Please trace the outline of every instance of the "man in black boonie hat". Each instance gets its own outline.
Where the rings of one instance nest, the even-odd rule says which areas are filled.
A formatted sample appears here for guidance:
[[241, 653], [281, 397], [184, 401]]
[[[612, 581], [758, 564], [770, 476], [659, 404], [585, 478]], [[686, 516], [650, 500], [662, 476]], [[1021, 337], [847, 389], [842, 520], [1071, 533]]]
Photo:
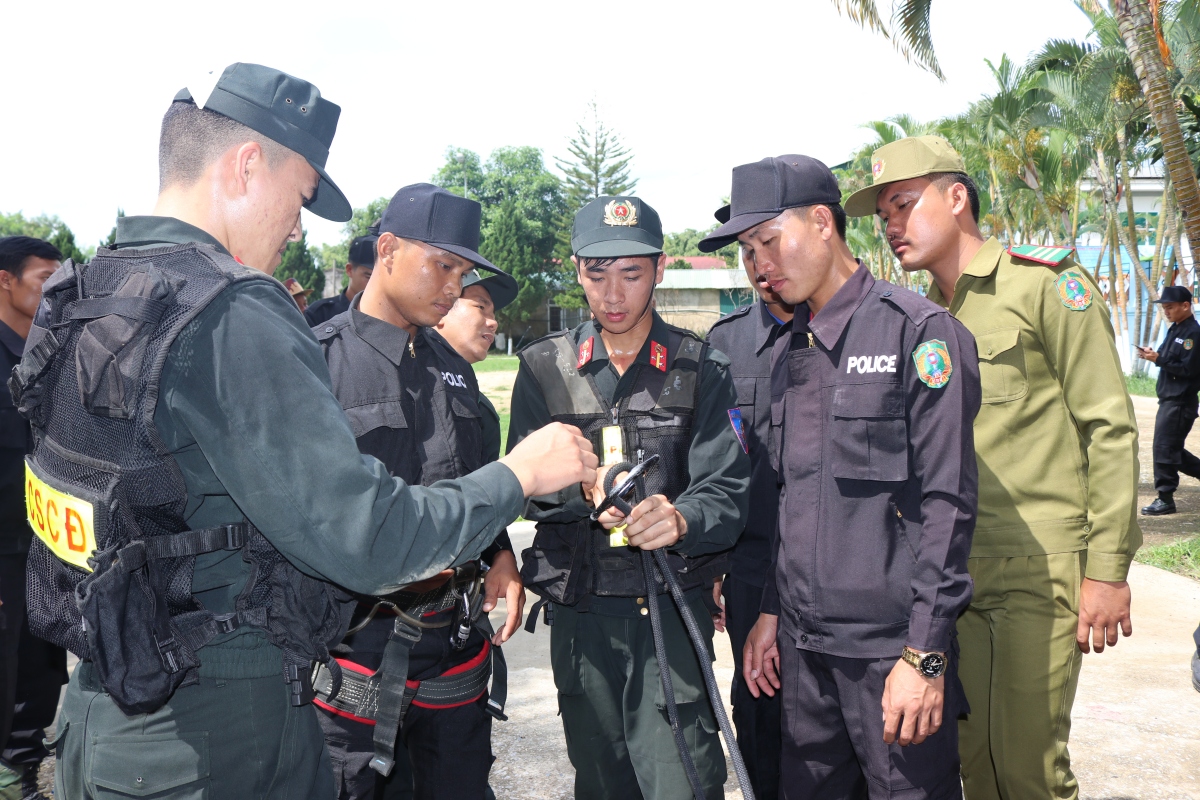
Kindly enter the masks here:
[[[654, 289], [664, 276], [663, 234], [657, 211], [636, 196], [604, 196], [591, 201], [576, 214], [571, 237], [573, 260], [593, 318], [572, 330], [554, 332], [523, 349], [513, 390], [509, 447], [552, 420], [573, 420], [602, 452], [606, 466], [656, 455], [662, 458], [650, 472], [628, 518], [610, 512], [591, 522], [588, 494], [570, 490], [537, 499], [525, 514], [539, 523], [533, 547], [523, 553], [522, 575], [542, 606], [552, 603], [551, 656], [577, 798], [678, 798], [691, 795], [672, 731], [664, 713], [640, 551], [667, 548], [668, 557], [707, 636], [712, 637], [713, 584], [728, 568], [725, 556], [745, 524], [749, 466], [735, 418], [739, 405], [726, 357], [688, 331], [668, 325], [654, 309]], [[720, 796], [726, 775], [725, 760], [697, 662], [677, 608], [664, 596], [661, 600], [662, 630], [682, 727], [688, 731], [688, 745], [706, 797]]]
[[1185, 443], [1197, 416], [1198, 396], [1200, 392], [1200, 346], [1200, 327], [1193, 313], [1193, 298], [1189, 289], [1182, 286], [1165, 287], [1159, 299], [1153, 302], [1161, 305], [1163, 315], [1171, 324], [1159, 348], [1137, 347], [1137, 355], [1141, 358], [1155, 364], [1159, 369], [1156, 388], [1159, 405], [1156, 417], [1153, 444], [1153, 457], [1156, 499], [1141, 510], [1141, 515], [1154, 516], [1175, 513], [1176, 508], [1173, 495], [1178, 486], [1180, 473], [1200, 478], [1200, 458], [1186, 450]]
[[[333, 651], [343, 670], [342, 694], [331, 698], [323, 672], [317, 678], [319, 716], [335, 766], [337, 797], [358, 800], [410, 790], [418, 797], [477, 798], [485, 796], [492, 757], [490, 739], [492, 718], [503, 712], [502, 680], [488, 694], [487, 681], [500, 646], [518, 627], [525, 594], [506, 532], [477, 559], [457, 571], [358, 607], [349, 636]], [[349, 310], [313, 327], [330, 369], [334, 393], [347, 411], [361, 452], [379, 458], [391, 474], [414, 486], [462, 477], [499, 457], [498, 416], [485, 405], [468, 358], [435, 330], [461, 305], [461, 314], [493, 301], [483, 284], [494, 284], [503, 303], [516, 296], [516, 282], [478, 254], [481, 205], [426, 183], [401, 188], [393, 197], [378, 224], [377, 265], [364, 291], [352, 300]], [[422, 688], [400, 720], [363, 712], [345, 699], [367, 695], [376, 681], [381, 695], [405, 693], [405, 681], [420, 681]], [[384, 655], [398, 619], [420, 621], [418, 640], [409, 647], [407, 667]], [[410, 769], [381, 775], [372, 769], [381, 748], [394, 748], [401, 765], [405, 748]], [[486, 616], [500, 596], [507, 599], [508, 619], [499, 634], [490, 629]], [[462, 595], [482, 596], [464, 615]], [[479, 361], [491, 342], [477, 337], [470, 343], [483, 346]], [[494, 338], [494, 316], [484, 335]], [[447, 637], [460, 637], [447, 649]]]
[[315, 326], [347, 310], [352, 299], [365, 288], [374, 268], [376, 243], [378, 239], [378, 232], [353, 238], [349, 247], [347, 262], [344, 267], [347, 280], [346, 289], [332, 296], [322, 299], [310, 305], [305, 312], [305, 317], [310, 326]]
[[235, 63], [207, 83], [181, 92], [164, 115], [160, 137], [160, 189], [152, 215], [118, 219], [115, 247], [101, 248], [85, 268], [66, 262], [51, 276], [11, 386], [16, 406], [29, 417], [35, 435], [26, 475], [37, 510], [29, 516], [38, 537], [30, 551], [28, 620], [33, 633], [80, 656], [63, 701], [54, 746], [58, 797], [92, 797], [98, 784], [118, 793], [245, 799], [329, 800], [335, 781], [312, 701], [313, 663], [333, 664], [329, 651], [345, 635], [344, 600], [334, 584], [364, 595], [384, 594], [475, 557], [522, 511], [526, 496], [591, 482], [595, 462], [584, 441], [561, 427], [466, 480], [446, 480], [435, 489], [395, 479], [383, 464], [360, 453], [351, 431], [399, 423], [396, 415], [347, 421], [316, 342], [283, 285], [271, 277], [289, 240], [299, 237], [302, 206], [336, 221], [350, 219], [351, 208], [324, 169], [339, 112], [312, 84], [268, 67]]
[[904, 762], [905, 797], [960, 798], [956, 715], [964, 709], [953, 650], [955, 620], [971, 598], [967, 559], [974, 522], [977, 475], [970, 425], [980, 405], [979, 373], [973, 337], [944, 310], [912, 292], [875, 278], [847, 247], [840, 193], [832, 172], [817, 159], [785, 155], [734, 168], [729, 220], [699, 245], [707, 251], [738, 239], [749, 271], [794, 310], [791, 326], [774, 341], [772, 360], [770, 456], [782, 486], [771, 570], [764, 584], [759, 615], [743, 647], [743, 678], [752, 696], [781, 694], [783, 741], [778, 785], [784, 798], [863, 796], [867, 786], [895, 786], [895, 764]]

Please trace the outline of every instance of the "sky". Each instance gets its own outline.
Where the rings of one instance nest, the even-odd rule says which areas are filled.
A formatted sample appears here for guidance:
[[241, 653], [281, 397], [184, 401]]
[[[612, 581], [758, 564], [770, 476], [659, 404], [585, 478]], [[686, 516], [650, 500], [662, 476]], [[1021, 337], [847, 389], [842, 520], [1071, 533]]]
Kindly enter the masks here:
[[[471, 148], [485, 158], [496, 147], [527, 144], [543, 149], [548, 166], [567, 153], [568, 143], [594, 97], [604, 120], [632, 151], [637, 194], [659, 210], [666, 231], [707, 227], [729, 186], [731, 167], [781, 153], [803, 153], [837, 165], [872, 137], [862, 123], [903, 113], [925, 120], [958, 113], [995, 85], [984, 59], [1023, 61], [1050, 38], [1085, 38], [1089, 23], [1070, 0], [937, 0], [931, 28], [946, 82], [906, 63], [886, 40], [839, 16], [831, 0], [708, 2], [442, 2], [270, 3], [258, 1], [66, 3], [43, 0], [8, 4], [0, 71], [5, 76], [0, 213], [56, 214], [73, 229], [81, 247], [106, 238], [119, 207], [129, 214], [149, 213], [157, 191], [157, 137], [162, 114], [177, 90], [205, 72], [239, 61], [267, 64], [312, 82], [343, 111], [326, 168], [356, 208], [410, 183], [430, 180], [451, 146]], [[334, 243], [341, 238], [341, 224], [303, 214], [310, 244]]]

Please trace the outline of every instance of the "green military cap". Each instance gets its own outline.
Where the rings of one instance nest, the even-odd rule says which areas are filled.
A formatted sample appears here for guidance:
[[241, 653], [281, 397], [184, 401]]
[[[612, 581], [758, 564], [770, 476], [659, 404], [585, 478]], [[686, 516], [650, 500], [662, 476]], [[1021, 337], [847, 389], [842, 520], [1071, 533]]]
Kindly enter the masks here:
[[210, 78], [179, 91], [173, 99], [177, 102], [190, 102], [240, 123], [282, 145], [306, 159], [320, 177], [315, 195], [307, 206], [312, 213], [333, 221], [344, 222], [352, 218], [351, 204], [324, 169], [340, 115], [341, 107], [323, 98], [315, 85], [275, 69], [255, 64], [235, 63], [228, 66], [213, 83]]
[[629, 196], [602, 196], [591, 201], [575, 214], [571, 240], [572, 251], [577, 256], [588, 258], [613, 258], [661, 254], [664, 240], [659, 214], [640, 198]]
[[482, 274], [477, 270], [473, 270], [464, 277], [462, 283], [463, 290], [473, 285], [479, 285], [490, 294], [496, 312], [516, 299], [519, 291], [518, 285], [514, 278], [507, 274], [502, 272]]
[[873, 153], [871, 163], [873, 182], [871, 186], [853, 193], [845, 202], [844, 208], [848, 216], [854, 218], [875, 215], [877, 196], [882, 187], [887, 184], [938, 173], [966, 173], [966, 168], [963, 159], [944, 138], [932, 135], [909, 137], [883, 146]]

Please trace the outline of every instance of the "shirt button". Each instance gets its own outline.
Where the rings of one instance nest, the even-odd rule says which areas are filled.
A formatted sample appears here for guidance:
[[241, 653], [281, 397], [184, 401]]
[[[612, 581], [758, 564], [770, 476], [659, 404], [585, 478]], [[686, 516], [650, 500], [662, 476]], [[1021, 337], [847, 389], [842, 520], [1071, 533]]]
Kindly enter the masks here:
[[987, 356], [988, 355], [992, 355], [993, 352], [992, 348], [988, 348], [986, 351]]
[[644, 607], [640, 609], [640, 614], [645, 617], [648, 613], [648, 609]]
[[334, 330], [333, 326], [328, 326], [324, 329], [326, 333], [332, 333]]
[[641, 597], [636, 598], [636, 603], [639, 605], [643, 605], [645, 601], [645, 599]]
[[1091, 529], [1091, 528], [1090, 524], [1085, 524], [1083, 527], [1083, 531], [1086, 533], [1090, 533]]
[[800, 637], [800, 641], [803, 643], [807, 643], [809, 636], [808, 638], [807, 634], [802, 634]]

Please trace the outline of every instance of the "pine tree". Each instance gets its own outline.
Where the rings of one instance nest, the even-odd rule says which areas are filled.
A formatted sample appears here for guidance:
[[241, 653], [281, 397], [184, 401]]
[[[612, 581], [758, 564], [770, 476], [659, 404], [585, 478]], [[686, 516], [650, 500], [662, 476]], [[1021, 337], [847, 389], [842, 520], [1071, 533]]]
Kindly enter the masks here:
[[600, 118], [597, 102], [593, 98], [588, 107], [590, 118], [577, 123], [577, 134], [569, 143], [568, 150], [572, 159], [555, 158], [557, 165], [564, 174], [564, 194], [567, 208], [557, 222], [557, 241], [555, 255], [560, 264], [559, 281], [561, 291], [554, 299], [555, 303], [564, 307], [581, 308], [587, 304], [569, 259], [572, 254], [570, 239], [574, 215], [580, 208], [599, 196], [628, 195], [635, 189], [638, 180], [630, 178], [629, 169], [633, 156], [621, 142], [619, 135], [607, 127]]
[[501, 328], [508, 331], [518, 331], [521, 327], [516, 323], [526, 323], [539, 306], [546, 293], [547, 281], [544, 256], [539, 257], [531, 246], [529, 224], [515, 199], [507, 198], [491, 209], [483, 234], [480, 254], [510, 274], [517, 282], [519, 289], [517, 299], [497, 313]]

